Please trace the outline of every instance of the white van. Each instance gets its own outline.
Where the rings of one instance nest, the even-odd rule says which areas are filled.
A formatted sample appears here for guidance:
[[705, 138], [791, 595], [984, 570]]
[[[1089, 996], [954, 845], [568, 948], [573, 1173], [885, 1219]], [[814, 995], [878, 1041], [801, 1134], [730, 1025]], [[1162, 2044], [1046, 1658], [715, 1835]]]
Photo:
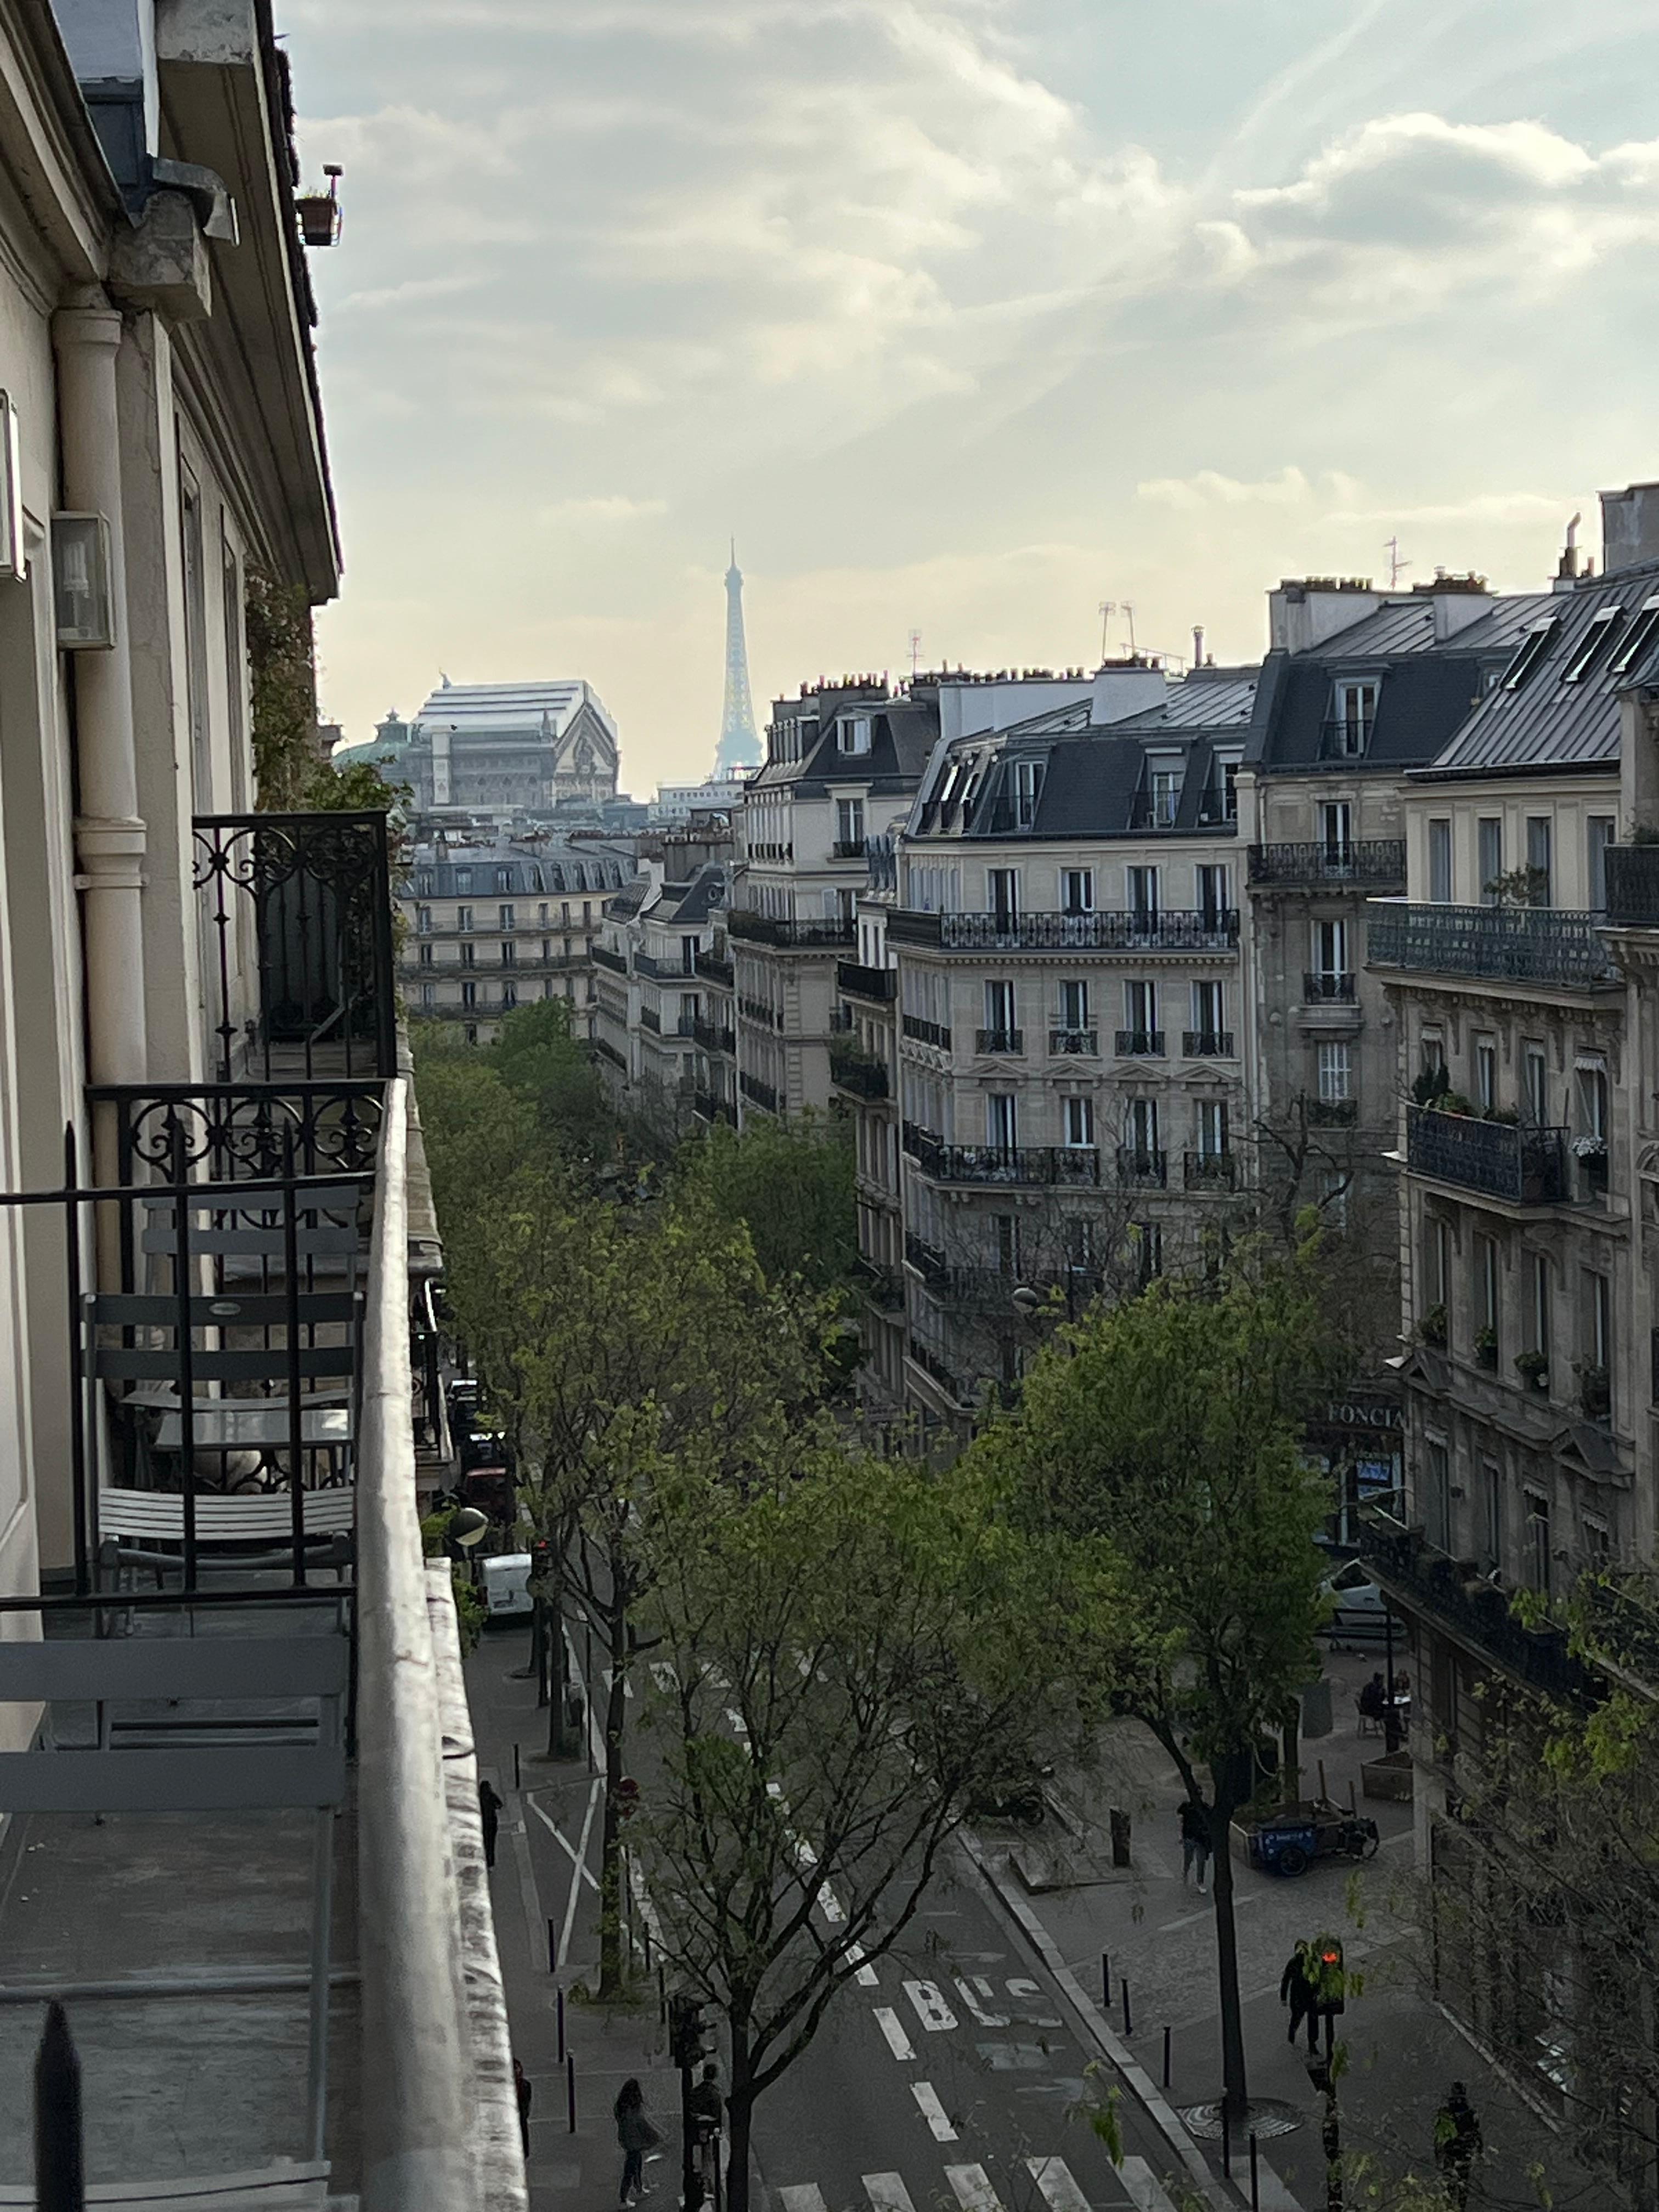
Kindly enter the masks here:
[[532, 1563], [529, 1553], [485, 1556], [481, 1561], [483, 1590], [488, 1620], [493, 1620], [531, 1613], [532, 1603], [528, 1587]]

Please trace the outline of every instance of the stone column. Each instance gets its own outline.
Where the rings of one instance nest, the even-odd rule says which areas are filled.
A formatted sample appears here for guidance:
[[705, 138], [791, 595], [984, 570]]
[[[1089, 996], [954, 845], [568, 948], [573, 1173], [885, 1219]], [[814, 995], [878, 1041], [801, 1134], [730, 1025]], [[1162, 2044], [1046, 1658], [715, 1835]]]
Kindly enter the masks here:
[[58, 311], [53, 319], [64, 503], [69, 511], [100, 513], [109, 524], [115, 645], [111, 651], [82, 650], [73, 655], [80, 811], [76, 824], [86, 977], [88, 1079], [94, 1084], [139, 1084], [147, 1079], [142, 902], [145, 827], [138, 814], [135, 731], [125, 586], [121, 459], [115, 368], [123, 322], [100, 291], [92, 288]]

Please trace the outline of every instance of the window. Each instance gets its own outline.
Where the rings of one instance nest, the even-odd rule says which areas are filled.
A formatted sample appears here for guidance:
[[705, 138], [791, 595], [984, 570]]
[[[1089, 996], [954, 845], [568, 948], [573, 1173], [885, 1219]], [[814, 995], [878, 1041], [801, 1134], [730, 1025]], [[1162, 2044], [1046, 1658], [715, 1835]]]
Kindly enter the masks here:
[[1358, 755], [1366, 751], [1376, 710], [1379, 686], [1376, 678], [1340, 681], [1334, 687], [1330, 750], [1339, 755]]
[[1206, 1040], [1218, 1039], [1225, 1030], [1224, 988], [1221, 981], [1206, 979], [1194, 981], [1191, 988], [1192, 1024], [1194, 1031]]
[[1499, 1328], [1500, 1258], [1496, 1240], [1482, 1234], [1474, 1237], [1475, 1304], [1478, 1328], [1490, 1332], [1495, 1340]]
[[1066, 1030], [1076, 1032], [1087, 1030], [1091, 1026], [1089, 985], [1085, 980], [1068, 979], [1061, 981], [1060, 988], [1060, 1026]]
[[1017, 1279], [1020, 1273], [1020, 1224], [1018, 1216], [999, 1214], [994, 1218], [997, 1269], [1006, 1278]]
[[1547, 1496], [1529, 1487], [1523, 1492], [1527, 1544], [1526, 1574], [1528, 1587], [1547, 1596], [1551, 1587], [1551, 1550], [1550, 1504]]
[[1212, 1160], [1226, 1158], [1229, 1147], [1228, 1109], [1224, 1100], [1199, 1100], [1194, 1106], [1194, 1126], [1197, 1152], [1201, 1158]]
[[1499, 680], [1499, 688], [1509, 692], [1518, 691], [1528, 678], [1547, 649], [1559, 625], [1555, 618], [1551, 618], [1531, 628], [1525, 635]]
[[1345, 919], [1317, 921], [1313, 927], [1314, 965], [1316, 974], [1322, 978], [1346, 977], [1350, 973], [1347, 951], [1347, 925]]
[[842, 848], [862, 848], [865, 836], [865, 805], [860, 798], [838, 799], [836, 808], [836, 842]]
[[1337, 1104], [1346, 1103], [1352, 1097], [1352, 1048], [1346, 1042], [1321, 1042], [1316, 1048], [1318, 1097], [1322, 1103]]
[[1613, 1551], [1610, 1526], [1606, 1521], [1593, 1514], [1584, 1513], [1580, 1516], [1585, 1566], [1593, 1573], [1606, 1571], [1612, 1564]]
[[456, 911], [456, 927], [459, 932], [470, 932], [473, 927], [473, 908], [469, 905], [459, 905]]
[[1007, 932], [1017, 921], [1019, 910], [1018, 871], [1012, 869], [991, 869], [987, 872], [988, 895], [990, 907], [999, 932]]
[[421, 985], [421, 1003], [423, 1008], [429, 1009], [435, 1005], [435, 984], [427, 982]]
[[849, 755], [867, 755], [871, 749], [871, 718], [865, 716], [842, 716], [838, 724], [837, 741], [840, 752]]
[[538, 927], [545, 928], [549, 926], [550, 912], [549, 905], [545, 901], [538, 904]]
[[1620, 676], [1633, 669], [1641, 659], [1645, 658], [1659, 635], [1659, 594], [1645, 599], [1631, 627], [1625, 632], [1609, 664], [1609, 674]]
[[503, 983], [501, 993], [501, 1005], [504, 1010], [515, 1007], [518, 1002], [516, 984], [511, 981]]
[[470, 1010], [475, 1008], [477, 1004], [477, 985], [472, 980], [465, 980], [461, 986], [461, 1003], [463, 1007]]
[[498, 955], [500, 964], [503, 967], [510, 967], [516, 964], [516, 947], [511, 941], [503, 941], [498, 946]]
[[1452, 898], [1453, 878], [1451, 824], [1449, 819], [1436, 818], [1429, 820], [1427, 835], [1428, 869], [1428, 901], [1432, 903], [1449, 903]]
[[688, 975], [696, 973], [696, 957], [698, 941], [696, 937], [685, 936], [681, 940], [682, 974]]
[[497, 892], [505, 892], [512, 889], [512, 872], [510, 867], [500, 866], [495, 869], [494, 886]]
[[1439, 1216], [1431, 1216], [1425, 1224], [1425, 1311], [1438, 1307], [1443, 1310], [1449, 1300], [1450, 1285], [1450, 1225]]
[[1531, 1331], [1531, 1348], [1543, 1353], [1547, 1362], [1551, 1350], [1552, 1310], [1550, 1267], [1547, 1257], [1540, 1252], [1528, 1255], [1529, 1297]]
[[1444, 1069], [1445, 1064], [1443, 1036], [1438, 1030], [1425, 1029], [1419, 1037], [1419, 1063], [1422, 1073], [1426, 1075], [1433, 1075]]
[[454, 888], [458, 896], [471, 894], [473, 888], [472, 872], [470, 866], [457, 866], [454, 872]]
[[1348, 801], [1323, 803], [1318, 807], [1320, 837], [1327, 866], [1346, 867], [1352, 863], [1352, 806]]
[[1474, 1083], [1476, 1101], [1483, 1113], [1490, 1114], [1497, 1106], [1497, 1047], [1495, 1040], [1489, 1036], [1476, 1038], [1474, 1051]]
[[1152, 828], [1165, 829], [1174, 826], [1178, 812], [1182, 773], [1177, 766], [1153, 765], [1148, 772], [1149, 821]]
[[245, 807], [246, 797], [246, 682], [244, 646], [244, 593], [240, 562], [227, 534], [222, 543], [222, 624], [226, 675], [231, 763], [239, 809]]
[[460, 961], [462, 965], [471, 967], [476, 964], [477, 946], [470, 941], [463, 944], [460, 948]]
[[429, 934], [433, 925], [432, 912], [430, 906], [422, 906], [417, 908], [416, 921], [416, 934]]
[[1552, 820], [1550, 817], [1528, 817], [1526, 821], [1527, 865], [1529, 872], [1528, 903], [1537, 908], [1553, 905]]
[[1477, 823], [1477, 886], [1480, 903], [1496, 904], [1498, 895], [1497, 885], [1504, 872], [1502, 817], [1480, 817]]
[[1158, 870], [1154, 866], [1130, 866], [1127, 871], [1128, 904], [1133, 915], [1134, 929], [1142, 934], [1156, 932], [1159, 908]]
[[1610, 1364], [1611, 1328], [1611, 1285], [1608, 1277], [1594, 1269], [1581, 1270], [1583, 1289], [1584, 1329], [1584, 1354], [1587, 1364], [1605, 1371]]
[[1607, 850], [1614, 839], [1615, 825], [1613, 817], [1591, 816], [1586, 821], [1587, 855], [1587, 874], [1589, 908], [1599, 912], [1605, 911], [1607, 905]]
[[429, 967], [434, 964], [434, 947], [429, 944], [423, 944], [419, 947], [418, 957], [419, 964], [423, 967]]
[[1094, 1103], [1089, 1097], [1067, 1097], [1062, 1100], [1064, 1144], [1068, 1148], [1093, 1148], [1095, 1142]]
[[515, 927], [515, 908], [512, 903], [501, 903], [498, 908], [498, 927], [504, 931], [510, 931]]
[[1547, 1051], [1542, 1042], [1527, 1039], [1522, 1045], [1522, 1108], [1525, 1117], [1536, 1127], [1547, 1126], [1549, 1120]]
[[1043, 764], [1038, 761], [1021, 760], [1014, 763], [1013, 774], [1016, 822], [1020, 828], [1029, 828], [1033, 824], [1043, 776]]
[[592, 928], [592, 902], [584, 899], [582, 908], [581, 926], [585, 928]]
[[1143, 1162], [1151, 1160], [1158, 1152], [1158, 1114], [1157, 1098], [1143, 1095], [1130, 1097], [1127, 1105], [1126, 1136], [1129, 1151]]
[[1061, 905], [1066, 915], [1077, 915], [1091, 913], [1094, 908], [1094, 879], [1091, 869], [1068, 869], [1061, 872]]
[[1231, 822], [1237, 819], [1237, 778], [1240, 763], [1237, 757], [1224, 758], [1221, 763], [1223, 793], [1223, 819]]
[[213, 810], [211, 742], [208, 708], [205, 654], [205, 592], [203, 507], [198, 487], [181, 462], [179, 471], [180, 522], [184, 594], [186, 701], [191, 737], [194, 787], [198, 811], [206, 812]]
[[1605, 1066], [1585, 1059], [1581, 1060], [1576, 1071], [1577, 1116], [1579, 1138], [1605, 1146], [1607, 1133], [1608, 1083]]
[[987, 1145], [995, 1149], [1013, 1150], [1018, 1145], [1016, 1095], [1012, 1092], [989, 1092], [985, 1096]]
[[1425, 1530], [1430, 1543], [1443, 1553], [1449, 1551], [1451, 1542], [1449, 1447], [1442, 1441], [1430, 1438], [1426, 1444], [1425, 1464], [1425, 1495], [1423, 1505]]
[[1152, 1036], [1158, 1028], [1157, 987], [1152, 981], [1127, 981], [1124, 987], [1125, 1028], [1130, 1034], [1130, 1051], [1147, 1051], [1152, 1049]]
[[985, 1029], [998, 1037], [1006, 1040], [1017, 1027], [1014, 985], [1010, 980], [988, 980], [984, 986]]
[[1224, 865], [1204, 864], [1195, 869], [1195, 887], [1198, 909], [1205, 929], [1212, 930], [1224, 927], [1230, 903], [1230, 872]]
[[1495, 1461], [1485, 1460], [1481, 1463], [1479, 1507], [1480, 1510], [1479, 1542], [1481, 1565], [1488, 1574], [1501, 1571], [1504, 1556], [1503, 1479], [1501, 1468]]
[[1601, 607], [1593, 617], [1561, 678], [1567, 684], [1581, 682], [1589, 675], [1624, 618], [1624, 609], [1617, 603]]

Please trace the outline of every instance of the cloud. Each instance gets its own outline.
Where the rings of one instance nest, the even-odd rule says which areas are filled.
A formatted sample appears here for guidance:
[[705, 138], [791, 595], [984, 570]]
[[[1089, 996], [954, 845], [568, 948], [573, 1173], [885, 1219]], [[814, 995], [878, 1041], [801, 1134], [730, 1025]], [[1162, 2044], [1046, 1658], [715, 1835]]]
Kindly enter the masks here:
[[1185, 478], [1158, 478], [1141, 482], [1134, 487], [1137, 498], [1169, 507], [1191, 512], [1212, 506], [1270, 505], [1278, 507], [1306, 505], [1315, 497], [1314, 486], [1301, 469], [1289, 465], [1276, 476], [1254, 482], [1246, 482], [1212, 470], [1201, 470]]
[[625, 524], [659, 516], [666, 512], [668, 503], [661, 499], [638, 500], [622, 495], [569, 497], [538, 508], [536, 519], [541, 524], [557, 527], [590, 523], [606, 525]]

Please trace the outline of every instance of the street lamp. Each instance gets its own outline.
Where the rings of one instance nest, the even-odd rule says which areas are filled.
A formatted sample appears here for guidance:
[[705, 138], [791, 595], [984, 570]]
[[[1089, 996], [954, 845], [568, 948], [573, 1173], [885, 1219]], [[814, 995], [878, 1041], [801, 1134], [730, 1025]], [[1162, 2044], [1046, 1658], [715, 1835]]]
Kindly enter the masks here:
[[1039, 1292], [1030, 1286], [1023, 1285], [1015, 1288], [1012, 1294], [1011, 1303], [1024, 1317], [1030, 1318], [1036, 1316], [1044, 1303]]
[[469, 1553], [482, 1540], [490, 1525], [489, 1516], [477, 1506], [466, 1505], [452, 1513], [446, 1533], [447, 1540], [462, 1551]]

